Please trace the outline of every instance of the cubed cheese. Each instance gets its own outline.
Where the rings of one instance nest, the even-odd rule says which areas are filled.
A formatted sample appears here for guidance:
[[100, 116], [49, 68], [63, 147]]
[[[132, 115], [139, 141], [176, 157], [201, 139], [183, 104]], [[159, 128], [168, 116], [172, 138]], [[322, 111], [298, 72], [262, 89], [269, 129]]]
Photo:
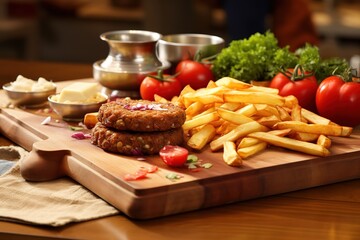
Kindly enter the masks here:
[[93, 98], [97, 95], [98, 91], [98, 84], [96, 83], [76, 82], [63, 88], [59, 96], [58, 102], [63, 102], [61, 103], [68, 102], [77, 102], [79, 103], [88, 102], [88, 100]]

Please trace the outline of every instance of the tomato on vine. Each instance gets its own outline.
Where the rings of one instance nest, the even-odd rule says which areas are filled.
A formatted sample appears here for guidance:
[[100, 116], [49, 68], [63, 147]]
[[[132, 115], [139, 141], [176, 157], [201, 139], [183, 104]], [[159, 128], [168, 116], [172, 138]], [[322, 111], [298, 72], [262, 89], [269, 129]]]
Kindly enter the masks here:
[[283, 96], [294, 95], [298, 100], [300, 106], [306, 109], [311, 111], [316, 112], [316, 105], [315, 101], [316, 93], [318, 86], [317, 81], [315, 77], [312, 73], [305, 72], [303, 68], [299, 64], [293, 69], [288, 69], [284, 72], [280, 72], [272, 79], [270, 83], [270, 87], [279, 89], [279, 95]]
[[145, 78], [141, 83], [140, 88], [140, 95], [142, 99], [147, 100], [153, 101], [154, 99], [154, 95], [156, 94], [170, 101], [172, 97], [177, 96], [179, 95], [182, 89], [182, 85], [179, 80], [174, 76], [170, 76], [172, 75], [165, 74], [160, 70], [157, 75], [150, 75], [146, 77]]
[[360, 85], [359, 78], [354, 78], [354, 80], [348, 79], [344, 77], [338, 75], [334, 75], [324, 79], [320, 84], [316, 94], [316, 104], [318, 111], [321, 116], [325, 117], [338, 124], [353, 127], [360, 125]]
[[[205, 63], [205, 59], [201, 59], [201, 53], [199, 52], [195, 55], [194, 60], [183, 60], [178, 63], [175, 70], [177, 77], [182, 84], [183, 88], [184, 87], [189, 84], [193, 89], [197, 90], [197, 89], [206, 87], [210, 80], [214, 80], [214, 76], [210, 66], [209, 62]], [[210, 59], [215, 56], [211, 56], [206, 59]]]

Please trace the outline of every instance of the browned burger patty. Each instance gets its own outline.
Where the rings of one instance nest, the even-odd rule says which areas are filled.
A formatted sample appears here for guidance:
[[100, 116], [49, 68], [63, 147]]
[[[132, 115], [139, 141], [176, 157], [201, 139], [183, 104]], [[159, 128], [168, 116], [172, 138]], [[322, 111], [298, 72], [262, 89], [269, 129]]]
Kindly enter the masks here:
[[185, 111], [181, 108], [171, 103], [161, 103], [142, 100], [118, 99], [115, 101], [109, 102], [101, 106], [98, 113], [98, 119], [104, 126], [114, 128], [118, 130], [123, 130], [141, 132], [166, 131], [167, 130], [181, 127], [185, 121]]
[[136, 132], [120, 131], [113, 129], [108, 128], [101, 124], [102, 123], [97, 123], [92, 130], [92, 135], [91, 140], [92, 144], [96, 145], [106, 151], [128, 155], [151, 155], [158, 154], [161, 148], [166, 145], [181, 145], [183, 141], [183, 132], [182, 128], [177, 128], [165, 131], [151, 132]]

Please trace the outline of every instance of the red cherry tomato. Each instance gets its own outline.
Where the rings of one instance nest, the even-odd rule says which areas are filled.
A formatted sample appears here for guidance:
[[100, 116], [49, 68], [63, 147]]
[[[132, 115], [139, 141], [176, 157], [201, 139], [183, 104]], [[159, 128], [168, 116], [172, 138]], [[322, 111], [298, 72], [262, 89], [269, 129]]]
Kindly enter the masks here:
[[289, 76], [286, 76], [286, 75], [282, 73], [278, 73], [272, 80], [270, 83], [269, 87], [279, 89], [279, 90], [283, 88], [285, 85], [291, 81]]
[[157, 171], [158, 169], [158, 167], [154, 165], [152, 165], [146, 168], [146, 169], [148, 173], [153, 173]]
[[124, 180], [129, 181], [138, 180], [146, 178], [148, 171], [145, 169], [141, 169], [139, 170], [134, 173], [133, 174], [129, 173], [124, 176]]
[[353, 127], [360, 125], [360, 83], [356, 82], [345, 82], [341, 77], [337, 76], [330, 76], [321, 82], [317, 91], [316, 98], [316, 104], [318, 111], [321, 116], [325, 117], [338, 124]]
[[175, 167], [179, 167], [184, 166], [185, 162], [186, 163], [188, 155], [188, 150], [185, 148], [179, 146], [167, 145], [162, 148], [159, 153], [161, 158], [168, 166]]
[[144, 179], [146, 178], [148, 173], [155, 173], [158, 169], [158, 167], [153, 165], [152, 165], [148, 167], [142, 167], [134, 173], [129, 173], [124, 176], [124, 180], [129, 181], [139, 180]]
[[163, 76], [162, 72], [159, 76], [147, 76], [142, 82], [140, 86], [140, 95], [142, 99], [147, 100], [153, 101], [154, 99], [154, 95], [156, 94], [170, 101], [172, 97], [177, 96], [179, 95], [182, 89], [182, 85], [178, 79], [169, 75], [165, 74]]
[[193, 89], [205, 88], [210, 80], [214, 80], [214, 77], [212, 72], [210, 68], [206, 65], [196, 61], [190, 60], [184, 60], [180, 62], [177, 64], [175, 72], [179, 75], [177, 75], [177, 80], [178, 78], [184, 88], [186, 85], [190, 85]]
[[[294, 95], [298, 100], [300, 106], [311, 111], [316, 112], [316, 105], [315, 101], [316, 93], [318, 86], [315, 76], [307, 76], [301, 79], [295, 80], [291, 80], [292, 77], [284, 74], [285, 73], [278, 73], [272, 80], [269, 87], [279, 89], [279, 95], [283, 96]], [[288, 70], [291, 72], [294, 70], [290, 69]]]

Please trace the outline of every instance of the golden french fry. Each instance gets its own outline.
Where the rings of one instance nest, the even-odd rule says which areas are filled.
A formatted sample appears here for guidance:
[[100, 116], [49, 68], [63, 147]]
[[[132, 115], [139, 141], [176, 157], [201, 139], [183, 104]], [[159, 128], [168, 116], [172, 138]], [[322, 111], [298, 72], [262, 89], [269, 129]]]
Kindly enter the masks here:
[[229, 124], [222, 124], [225, 126], [222, 128], [222, 132], [221, 133], [218, 129], [217, 133], [220, 135], [223, 135], [228, 133], [234, 129], [239, 125], [231, 123], [229, 122], [225, 122]]
[[299, 107], [301, 106], [297, 104], [295, 105], [294, 105], [291, 111], [291, 119], [294, 121], [299, 121], [304, 122], [301, 115], [302, 115], [301, 113], [301, 109], [303, 108]]
[[[260, 143], [261, 141], [257, 139], [249, 137], [245, 137], [243, 138], [242, 138], [237, 147], [240, 148], [244, 148]], [[280, 130], [272, 130], [267, 132], [269, 133], [277, 136], [281, 136], [283, 137], [291, 133], [292, 130], [290, 129], [284, 129]]]
[[301, 152], [317, 156], [326, 156], [330, 155], [330, 152], [324, 147], [320, 145], [312, 143], [297, 140], [285, 137], [280, 137], [269, 133], [263, 132], [253, 132], [248, 135], [249, 137], [253, 137], [268, 143], [275, 146], [286, 148], [292, 150]]
[[269, 116], [267, 116], [259, 118], [257, 121], [259, 123], [267, 127], [271, 128], [276, 124], [281, 121], [277, 116], [273, 115]]
[[187, 108], [192, 102], [190, 100], [186, 99], [184, 99], [184, 95], [195, 92], [195, 91], [190, 85], [186, 85], [182, 90], [180, 94], [179, 95], [178, 101], [179, 105], [185, 108]]
[[272, 94], [278, 94], [279, 92], [279, 90], [275, 88], [273, 88], [261, 86], [252, 85], [252, 87], [251, 87], [243, 90], [247, 91], [262, 92], [264, 92]]
[[225, 141], [224, 144], [223, 159], [226, 163], [227, 164], [231, 166], [238, 167], [242, 165], [242, 160], [236, 151], [236, 146], [234, 142], [230, 141]]
[[293, 106], [298, 105], [298, 100], [295, 96], [291, 95], [286, 96], [284, 98], [285, 102], [283, 106], [286, 107], [292, 108]]
[[85, 126], [89, 129], [91, 129], [97, 124], [98, 120], [97, 116], [98, 114], [98, 112], [93, 112], [85, 114], [83, 122]]
[[220, 136], [225, 134], [225, 131], [227, 127], [230, 123], [226, 121], [225, 121], [222, 119], [219, 120], [223, 120], [221, 125], [219, 125], [216, 129], [216, 134], [220, 135]]
[[239, 125], [235, 124], [234, 124], [230, 122], [224, 120], [224, 119], [220, 119], [222, 120], [222, 124], [218, 126], [217, 126], [216, 130], [216, 134], [221, 135], [219, 136], [226, 134], [231, 131]]
[[212, 80], [210, 80], [207, 85], [206, 88], [213, 88], [217, 87], [216, 83]]
[[197, 118], [210, 113], [215, 112], [216, 112], [216, 111], [215, 107], [211, 107], [207, 109], [205, 109], [205, 105], [203, 110], [205, 111], [203, 111], [198, 114], [194, 116], [193, 117], [193, 118]]
[[252, 92], [240, 91], [232, 90], [223, 93], [224, 102], [241, 102], [259, 104], [263, 104], [276, 105], [283, 106], [285, 102], [284, 98], [278, 95], [266, 93], [264, 92]]
[[245, 159], [256, 154], [257, 153], [267, 148], [267, 143], [265, 142], [260, 142], [255, 144], [254, 145], [242, 148], [237, 148], [237, 152], [239, 156], [243, 159]]
[[224, 102], [214, 102], [216, 103], [211, 103], [204, 106], [209, 108], [212, 107], [219, 108], [223, 103]]
[[319, 135], [318, 139], [317, 140], [317, 144], [322, 146], [328, 149], [330, 148], [331, 144], [331, 139], [327, 137], [324, 135]]
[[233, 112], [222, 108], [216, 108], [217, 112], [221, 118], [225, 120], [234, 124], [238, 124], [238, 125], [254, 121], [253, 119], [237, 112]]
[[296, 132], [292, 134], [291, 133], [291, 138], [298, 140], [309, 142], [313, 142], [317, 140], [319, 136], [319, 134], [309, 133], [300, 132]]
[[216, 128], [222, 125], [225, 121], [223, 119], [219, 119], [211, 122], [209, 123], [214, 126]]
[[280, 115], [278, 109], [277, 110], [276, 106], [272, 106], [267, 104], [255, 104], [256, 111], [257, 109], [256, 115], [263, 116], [272, 116], [274, 115], [280, 118]]
[[173, 96], [170, 101], [172, 103], [176, 105], [180, 104], [179, 103], [179, 96]]
[[264, 126], [255, 121], [251, 121], [253, 122], [246, 123], [241, 125], [239, 125], [234, 129], [228, 133], [210, 142], [210, 147], [212, 151], [216, 151], [222, 148], [225, 141], [230, 141], [234, 142], [238, 139], [247, 135], [252, 132], [261, 131], [267, 131], [267, 128]]
[[252, 146], [261, 142], [261, 141], [255, 138], [247, 137], [245, 137], [241, 139], [237, 146], [237, 148], [245, 148], [251, 146]]
[[161, 103], [165, 103], [170, 102], [168, 100], [161, 96], [156, 94], [154, 94], [154, 101], [157, 102]]
[[249, 104], [237, 110], [236, 112], [243, 115], [250, 117], [254, 115], [255, 113], [256, 115], [257, 110], [254, 104]]
[[194, 102], [188, 99], [186, 99], [182, 96], [179, 97], [180, 102], [179, 103], [181, 104], [178, 104], [184, 108], [187, 108], [189, 106]]
[[275, 88], [271, 88], [262, 86], [258, 86], [246, 83], [242, 81], [234, 79], [235, 78], [226, 77], [224, 77], [216, 81], [217, 86], [223, 86], [227, 87], [231, 89], [238, 90], [250, 91], [255, 92], [264, 92], [274, 94], [278, 94], [279, 90]]
[[235, 111], [245, 106], [245, 103], [231, 103], [227, 102], [222, 104], [218, 107], [221, 108], [226, 109], [231, 111]]
[[199, 113], [203, 109], [204, 105], [203, 103], [199, 102], [195, 102], [193, 103], [185, 109], [186, 116], [190, 116], [190, 117], [194, 116]]
[[189, 140], [191, 136], [195, 134], [199, 131], [200, 131], [203, 126], [204, 125], [196, 127], [186, 130], [186, 134], [185, 134], [188, 138]]
[[279, 118], [283, 121], [287, 121], [292, 120], [290, 115], [286, 109], [280, 106], [275, 106], [277, 109], [279, 114]]
[[215, 127], [210, 124], [206, 124], [208, 125], [203, 126], [199, 131], [192, 135], [188, 141], [187, 140], [187, 145], [194, 149], [199, 150], [201, 150], [208, 142], [212, 140], [216, 133], [215, 131]]
[[330, 124], [331, 121], [328, 119], [321, 116], [306, 109], [302, 108], [301, 110], [301, 114], [308, 122], [313, 123], [319, 124], [326, 125]]
[[282, 129], [289, 128], [297, 132], [300, 132], [326, 135], [331, 136], [350, 136], [352, 132], [352, 128], [350, 127], [335, 125], [310, 124], [305, 123], [297, 121], [284, 121], [276, 124], [277, 129]]
[[215, 82], [217, 86], [223, 86], [231, 89], [238, 90], [247, 89], [252, 87], [252, 85], [236, 79], [228, 77], [223, 77]]
[[191, 92], [195, 92], [196, 90], [193, 89], [190, 85], [186, 85], [182, 90], [180, 94], [178, 95], [181, 96], [182, 96], [186, 94]]
[[190, 93], [191, 94], [186, 94], [182, 97], [184, 97], [184, 101], [186, 101], [186, 103], [190, 104], [194, 102], [200, 102], [204, 104], [222, 103], [224, 102], [222, 97], [215, 95], [198, 95]]
[[283, 129], [279, 130], [273, 130], [267, 132], [269, 133], [277, 136], [281, 136], [283, 137], [288, 135], [293, 131], [290, 129]]
[[206, 114], [199, 117], [194, 118], [190, 120], [185, 121], [185, 122], [182, 127], [184, 131], [188, 130], [192, 128], [207, 124], [211, 122], [219, 119], [219, 117], [217, 113], [216, 112], [212, 112], [207, 114]]
[[[216, 86], [218, 87], [210, 88], [201, 88], [192, 93], [194, 94], [193, 95], [197, 97], [211, 95], [217, 96], [221, 97], [222, 96], [224, 92], [228, 91], [228, 88], [227, 88], [223, 86]], [[189, 94], [189, 97], [191, 97], [193, 96]]]

